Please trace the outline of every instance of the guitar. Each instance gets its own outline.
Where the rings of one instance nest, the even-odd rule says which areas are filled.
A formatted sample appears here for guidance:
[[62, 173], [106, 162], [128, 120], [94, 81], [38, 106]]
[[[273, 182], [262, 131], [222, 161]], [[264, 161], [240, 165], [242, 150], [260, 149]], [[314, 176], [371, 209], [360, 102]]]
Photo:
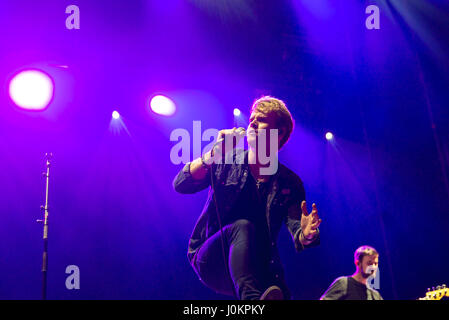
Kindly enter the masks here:
[[425, 297], [420, 298], [417, 300], [440, 300], [444, 297], [449, 297], [449, 288], [446, 288], [446, 286], [444, 283], [442, 286], [432, 287], [432, 290], [429, 288], [425, 296]]

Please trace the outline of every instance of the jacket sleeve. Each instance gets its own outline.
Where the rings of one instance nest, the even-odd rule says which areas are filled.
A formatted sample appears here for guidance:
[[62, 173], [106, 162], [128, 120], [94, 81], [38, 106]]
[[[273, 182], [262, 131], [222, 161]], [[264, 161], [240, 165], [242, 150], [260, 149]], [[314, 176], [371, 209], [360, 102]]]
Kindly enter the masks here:
[[316, 237], [313, 242], [305, 246], [299, 241], [299, 236], [302, 231], [300, 222], [302, 213], [300, 205], [301, 205], [301, 202], [305, 200], [305, 190], [303, 185], [301, 181], [297, 178], [299, 180], [294, 183], [291, 197], [288, 206], [288, 211], [286, 221], [286, 225], [292, 237], [296, 251], [300, 252], [308, 248], [314, 247], [320, 244], [320, 236], [319, 229], [317, 229], [318, 233]]
[[[190, 172], [190, 162], [188, 162], [177, 175], [173, 182], [173, 186], [175, 191], [183, 194], [192, 194], [198, 192], [207, 188], [210, 184], [210, 171], [206, 175], [204, 179], [198, 180], [193, 178]], [[213, 165], [210, 170], [215, 169]]]

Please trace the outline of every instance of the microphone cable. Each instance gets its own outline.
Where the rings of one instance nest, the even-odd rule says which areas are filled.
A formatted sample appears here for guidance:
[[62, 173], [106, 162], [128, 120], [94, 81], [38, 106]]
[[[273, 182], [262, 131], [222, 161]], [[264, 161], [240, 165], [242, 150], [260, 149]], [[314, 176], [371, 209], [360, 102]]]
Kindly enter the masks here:
[[[221, 237], [221, 244], [223, 261], [225, 266], [226, 273], [231, 285], [232, 291], [235, 299], [239, 301], [238, 294], [235, 288], [233, 280], [230, 273], [228, 261], [226, 258], [224, 238], [224, 234], [221, 220], [220, 215], [218, 208], [218, 203], [217, 201], [213, 178], [213, 173], [212, 166], [210, 172], [211, 181], [211, 185], [213, 196], [214, 204], [215, 204], [217, 220], [219, 225]], [[228, 248], [229, 248], [229, 244], [227, 240], [226, 242]]]
[[[236, 291], [232, 277], [230, 273], [228, 261], [226, 258], [224, 238], [224, 234], [220, 214], [218, 208], [218, 203], [217, 199], [214, 185], [213, 172], [212, 167], [213, 169], [212, 163], [210, 169], [211, 186], [213, 194], [213, 198], [216, 210], [217, 219], [220, 229], [221, 239], [222, 255], [227, 275], [230, 282], [234, 297], [237, 300], [239, 300], [239, 296]], [[214, 155], [214, 149], [217, 144], [223, 142], [224, 138], [217, 141], [213, 146], [211, 150], [211, 159]], [[243, 128], [237, 128], [241, 133], [247, 131]], [[227, 243], [227, 247], [229, 247], [229, 243]], [[233, 153], [236, 151], [233, 149]], [[224, 158], [226, 157], [221, 157]]]

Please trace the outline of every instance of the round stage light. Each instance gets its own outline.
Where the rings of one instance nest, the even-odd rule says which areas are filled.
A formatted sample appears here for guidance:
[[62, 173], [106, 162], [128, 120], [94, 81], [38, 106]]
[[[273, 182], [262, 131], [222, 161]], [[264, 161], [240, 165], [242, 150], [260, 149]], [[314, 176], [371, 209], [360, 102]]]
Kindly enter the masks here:
[[333, 134], [331, 132], [327, 132], [325, 136], [328, 141], [332, 140], [333, 138]]
[[162, 95], [157, 95], [152, 98], [150, 104], [151, 109], [156, 113], [162, 115], [166, 116], [170, 116], [174, 114], [176, 110], [176, 107], [173, 101], [167, 97]]
[[241, 111], [237, 108], [235, 108], [233, 112], [235, 114], [233, 115], [237, 117], [241, 115]]
[[11, 98], [16, 105], [27, 110], [44, 110], [50, 103], [53, 97], [54, 86], [51, 78], [45, 73], [38, 70], [28, 70], [18, 73], [11, 81], [9, 87], [9, 93]]
[[113, 111], [112, 116], [113, 119], [117, 120], [121, 117], [120, 116], [119, 112], [115, 111]]

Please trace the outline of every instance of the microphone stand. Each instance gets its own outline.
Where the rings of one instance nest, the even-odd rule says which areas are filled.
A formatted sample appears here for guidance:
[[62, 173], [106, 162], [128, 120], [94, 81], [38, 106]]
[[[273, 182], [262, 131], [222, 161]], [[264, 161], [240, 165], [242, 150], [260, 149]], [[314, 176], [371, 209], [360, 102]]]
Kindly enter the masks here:
[[47, 278], [48, 256], [48, 220], [49, 208], [48, 204], [49, 194], [49, 188], [50, 166], [50, 160], [53, 154], [45, 153], [46, 161], [46, 171], [42, 174], [46, 179], [46, 189], [45, 206], [40, 206], [44, 211], [44, 220], [36, 220], [43, 223], [43, 240], [44, 244], [42, 260], [42, 300], [46, 300], [47, 296]]

